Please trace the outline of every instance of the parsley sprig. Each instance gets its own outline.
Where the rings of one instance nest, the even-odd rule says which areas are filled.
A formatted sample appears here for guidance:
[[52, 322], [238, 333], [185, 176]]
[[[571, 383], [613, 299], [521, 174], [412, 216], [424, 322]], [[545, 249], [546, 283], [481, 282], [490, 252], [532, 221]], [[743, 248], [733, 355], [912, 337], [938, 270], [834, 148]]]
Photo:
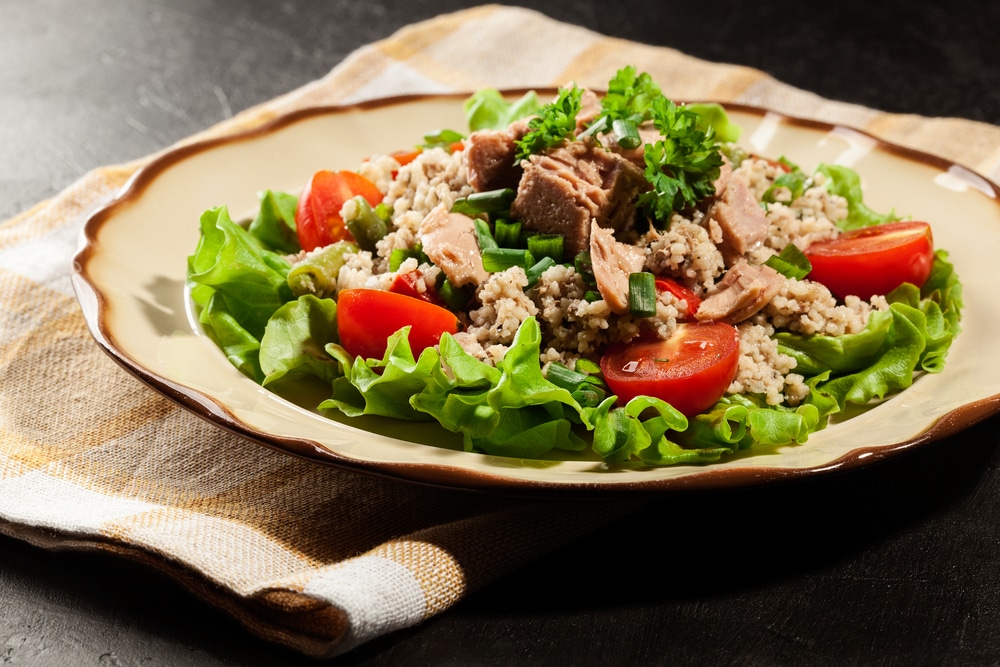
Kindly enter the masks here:
[[662, 96], [660, 88], [648, 73], [638, 73], [633, 66], [626, 66], [618, 71], [609, 82], [607, 93], [601, 100], [602, 111], [590, 124], [584, 134], [611, 133], [620, 146], [630, 149], [637, 148], [642, 144], [637, 129], [643, 122], [651, 120], [653, 101]]
[[576, 128], [576, 118], [581, 108], [582, 89], [574, 84], [568, 88], [560, 88], [557, 99], [539, 109], [537, 115], [529, 120], [527, 133], [515, 143], [518, 149], [514, 160], [518, 163], [532, 154], [542, 153], [549, 149], [559, 146], [567, 139], [574, 136]]
[[700, 129], [698, 114], [675, 104], [661, 95], [652, 102], [652, 119], [662, 138], [644, 147], [645, 177], [654, 188], [640, 195], [637, 204], [650, 216], [660, 221], [668, 221], [672, 212], [691, 207], [714, 192], [714, 184], [719, 175], [723, 160], [712, 128]]

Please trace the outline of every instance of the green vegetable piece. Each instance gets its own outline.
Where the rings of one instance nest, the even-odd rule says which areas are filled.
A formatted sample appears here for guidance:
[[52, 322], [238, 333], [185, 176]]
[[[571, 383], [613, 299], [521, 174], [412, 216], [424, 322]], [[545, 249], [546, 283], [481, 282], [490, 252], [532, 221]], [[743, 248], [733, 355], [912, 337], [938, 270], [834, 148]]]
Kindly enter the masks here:
[[652, 317], [656, 315], [657, 296], [655, 284], [655, 276], [648, 272], [637, 272], [629, 274], [629, 282], [628, 303], [630, 313], [637, 317]]
[[548, 257], [554, 260], [555, 264], [563, 262], [565, 236], [557, 234], [535, 234], [527, 237], [527, 247], [533, 256], [538, 257]]
[[287, 282], [293, 294], [297, 297], [307, 294], [322, 296], [330, 295], [335, 291], [337, 275], [344, 264], [348, 254], [359, 252], [358, 244], [347, 241], [341, 241], [318, 249], [308, 254], [304, 259], [289, 270], [287, 277]]
[[249, 232], [260, 240], [264, 245], [277, 251], [292, 254], [301, 250], [296, 231], [295, 214], [298, 201], [298, 196], [270, 190], [266, 190], [259, 194], [260, 205], [257, 215], [249, 226]]
[[519, 221], [512, 221], [500, 218], [494, 224], [494, 237], [499, 247], [514, 248], [518, 248], [523, 247], [522, 242], [522, 223]]
[[516, 190], [509, 188], [473, 193], [465, 197], [456, 199], [450, 211], [471, 216], [482, 214], [504, 214], [508, 212], [516, 194]]
[[426, 263], [428, 260], [419, 247], [410, 249], [404, 248], [395, 248], [390, 252], [389, 263], [390, 271], [395, 272], [399, 269], [403, 262], [411, 258], [417, 259], [421, 263]]
[[654, 100], [652, 108], [654, 125], [662, 135], [661, 139], [644, 147], [645, 177], [654, 188], [639, 195], [638, 204], [648, 215], [661, 223], [668, 221], [672, 212], [691, 207], [713, 193], [722, 163], [722, 157], [711, 128], [706, 132], [699, 129], [699, 116], [683, 107], [679, 107], [664, 97]]
[[616, 141], [622, 148], [629, 149], [636, 149], [642, 145], [642, 140], [640, 136], [635, 122], [628, 119], [615, 119], [612, 123], [612, 132]]
[[842, 196], [847, 200], [848, 208], [848, 217], [837, 224], [841, 229], [845, 231], [900, 220], [893, 210], [886, 214], [878, 214], [867, 206], [864, 202], [860, 176], [853, 170], [848, 167], [840, 165], [820, 164], [816, 171], [825, 175], [827, 179], [825, 186], [829, 192]]
[[806, 255], [795, 245], [789, 242], [778, 255], [773, 255], [765, 261], [765, 264], [786, 277], [800, 280], [806, 277], [812, 271], [812, 266]]
[[613, 129], [616, 121], [626, 121], [635, 127], [652, 118], [652, 108], [654, 100], [663, 96], [659, 87], [648, 73], [639, 73], [634, 66], [627, 66], [618, 70], [609, 82], [606, 95], [601, 99], [602, 113], [593, 122], [591, 126], [600, 126], [603, 133], [609, 126]]
[[495, 239], [487, 221], [481, 218], [474, 218], [473, 221], [478, 244], [481, 250], [498, 247], [498, 243]]
[[526, 270], [536, 263], [530, 252], [526, 249], [508, 248], [499, 247], [485, 249], [482, 253], [482, 259], [484, 270], [491, 273], [504, 271], [515, 266], [520, 266]]
[[301, 379], [305, 375], [311, 375], [328, 382], [341, 375], [340, 363], [325, 351], [326, 344], [338, 342], [336, 323], [336, 303], [331, 299], [320, 299], [309, 293], [284, 305], [275, 312], [269, 320], [260, 344], [260, 365], [264, 375], [263, 386]]
[[526, 270], [526, 274], [528, 281], [525, 289], [530, 289], [536, 285], [541, 275], [548, 269], [557, 264], [555, 260], [548, 256], [544, 256]]
[[388, 226], [385, 220], [378, 216], [367, 200], [361, 196], [356, 196], [352, 198], [355, 205], [353, 215], [345, 219], [345, 224], [360, 248], [372, 252], [376, 251], [376, 243], [388, 233]]
[[287, 282], [287, 274], [291, 266], [283, 256], [264, 247], [259, 240], [231, 219], [225, 206], [205, 211], [200, 219], [201, 235], [194, 253], [188, 259], [187, 277], [192, 283], [210, 288], [197, 290], [202, 299], [199, 305], [206, 305], [209, 298], [217, 298], [222, 300], [216, 304], [215, 311], [222, 309], [229, 313], [237, 324], [258, 340], [263, 334], [266, 322], [276, 309], [293, 297]]
[[707, 134], [710, 130], [717, 140], [724, 143], [736, 143], [742, 134], [742, 128], [730, 120], [723, 106], [716, 103], [694, 103], [685, 105], [686, 109], [697, 114], [699, 118], [698, 127]]
[[589, 251], [582, 251], [574, 257], [574, 269], [581, 277], [585, 285], [591, 287], [596, 287], [596, 280], [593, 273], [593, 268], [592, 259]]
[[457, 287], [452, 284], [443, 273], [439, 273], [439, 280], [436, 286], [437, 293], [450, 309], [456, 311], [462, 311], [467, 307], [474, 294], [472, 287], [468, 285]]
[[807, 187], [810, 187], [811, 182], [811, 178], [798, 168], [793, 169], [778, 176], [772, 186], [767, 189], [761, 198], [764, 203], [772, 203], [777, 201], [776, 196], [782, 189], [786, 189], [790, 192], [790, 197], [789, 201], [794, 201], [801, 196]]
[[478, 91], [464, 101], [463, 105], [470, 132], [485, 129], [492, 129], [497, 130], [504, 129], [517, 120], [534, 114], [541, 106], [535, 91], [529, 91], [513, 102], [508, 102], [496, 88], [486, 88]]
[[445, 129], [423, 135], [424, 143], [419, 146], [424, 149], [443, 148], [450, 151], [453, 145], [464, 140], [465, 136], [457, 131], [446, 129]]
[[571, 88], [560, 88], [556, 100], [540, 108], [537, 115], [528, 121], [528, 130], [524, 136], [515, 142], [517, 149], [514, 163], [519, 163], [531, 155], [542, 153], [561, 144], [574, 135], [576, 128], [576, 118], [582, 106], [582, 89], [574, 84]]

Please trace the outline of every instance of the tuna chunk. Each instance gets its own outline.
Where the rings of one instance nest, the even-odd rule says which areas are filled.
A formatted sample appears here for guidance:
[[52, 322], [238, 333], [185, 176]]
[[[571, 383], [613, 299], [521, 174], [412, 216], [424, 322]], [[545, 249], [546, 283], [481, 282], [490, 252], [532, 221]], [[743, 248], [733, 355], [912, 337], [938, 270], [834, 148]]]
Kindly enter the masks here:
[[617, 241], [612, 230], [601, 227], [594, 221], [591, 226], [589, 245], [593, 273], [601, 296], [613, 312], [620, 314], [628, 312], [629, 274], [641, 271], [645, 263], [645, 253], [642, 248]]
[[721, 193], [708, 209], [707, 216], [718, 224], [722, 234], [722, 239], [719, 246], [727, 265], [733, 264], [750, 250], [760, 245], [766, 238], [769, 226], [769, 222], [764, 211], [743, 180], [735, 177], [727, 177]]
[[589, 249], [591, 222], [620, 232], [631, 224], [635, 215], [634, 198], [649, 186], [642, 171], [629, 161], [596, 145], [592, 140], [572, 142], [541, 155], [532, 155], [524, 165], [524, 173], [519, 184], [517, 196], [511, 206], [511, 214], [522, 221], [525, 229], [539, 232], [565, 235], [565, 251], [570, 257]]
[[515, 142], [523, 137], [527, 131], [527, 121], [517, 121], [505, 130], [481, 130], [474, 132], [467, 137], [465, 145], [465, 155], [467, 163], [469, 183], [478, 192], [507, 188], [516, 189], [522, 175], [522, 167], [514, 162], [517, 151]]
[[698, 321], [719, 321], [736, 324], [745, 320], [757, 313], [778, 293], [786, 279], [782, 275], [765, 265], [751, 265], [745, 260], [741, 260], [728, 271], [712, 294], [701, 302], [695, 315]]
[[472, 218], [462, 214], [450, 212], [442, 203], [430, 211], [421, 223], [419, 230], [423, 251], [431, 261], [443, 271], [452, 285], [458, 287], [468, 284], [479, 285], [486, 281], [489, 275], [483, 268], [481, 254]]

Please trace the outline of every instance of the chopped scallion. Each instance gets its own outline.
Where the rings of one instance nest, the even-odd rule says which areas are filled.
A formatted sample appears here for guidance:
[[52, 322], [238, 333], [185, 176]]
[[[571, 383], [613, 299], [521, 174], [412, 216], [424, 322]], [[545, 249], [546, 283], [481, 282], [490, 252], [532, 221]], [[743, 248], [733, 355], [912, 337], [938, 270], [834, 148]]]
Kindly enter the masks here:
[[651, 317], [656, 315], [657, 295], [655, 285], [655, 278], [651, 272], [638, 272], [629, 274], [629, 286], [628, 301], [630, 313], [637, 317]]
[[[589, 251], [583, 251], [574, 257], [574, 267], [576, 271], [581, 277], [585, 285], [593, 287], [597, 285], [593, 273], [592, 259]], [[590, 301], [597, 299], [587, 299]]]
[[514, 248], [521, 246], [521, 241], [522, 223], [519, 221], [511, 221], [504, 219], [498, 219], [494, 224], [494, 237], [499, 247]]
[[389, 265], [390, 271], [397, 272], [401, 264], [409, 258], [414, 258], [421, 262], [424, 258], [423, 253], [418, 249], [395, 248], [391, 251], [389, 259]]
[[528, 282], [526, 289], [534, 287], [541, 275], [549, 268], [558, 264], [555, 260], [548, 256], [543, 256], [529, 268], [526, 271]]
[[557, 263], [563, 261], [563, 255], [564, 239], [563, 235], [555, 234], [533, 234], [527, 238], [527, 242], [528, 250], [536, 257], [550, 257]]
[[479, 247], [481, 250], [498, 247], [498, 243], [495, 239], [487, 221], [481, 218], [474, 218], [473, 221]]
[[508, 188], [474, 193], [465, 197], [456, 199], [452, 207], [452, 212], [473, 215], [484, 213], [491, 214], [500, 214], [508, 212], [516, 194], [515, 190]]
[[617, 142], [622, 148], [629, 149], [635, 149], [642, 145], [642, 141], [635, 123], [630, 120], [621, 118], [613, 120], [612, 125], [613, 133]]
[[[458, 311], [466, 308], [472, 296], [472, 291], [469, 286], [455, 287], [446, 277], [436, 285], [438, 294], [450, 309]], [[441, 276], [445, 276], [442, 272]]]
[[482, 258], [484, 270], [491, 273], [503, 271], [514, 266], [520, 266], [526, 270], [534, 264], [534, 259], [529, 251], [525, 249], [497, 247], [483, 250]]
[[763, 263], [786, 277], [800, 280], [808, 275], [812, 269], [811, 263], [804, 253], [794, 244], [788, 243], [778, 255], [773, 255]]

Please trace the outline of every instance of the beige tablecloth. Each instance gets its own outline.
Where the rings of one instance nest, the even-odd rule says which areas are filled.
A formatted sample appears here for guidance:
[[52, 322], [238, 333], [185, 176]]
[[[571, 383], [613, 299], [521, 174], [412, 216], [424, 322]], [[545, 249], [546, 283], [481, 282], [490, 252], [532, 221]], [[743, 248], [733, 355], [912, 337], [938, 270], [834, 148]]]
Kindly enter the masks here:
[[[102, 353], [88, 334], [70, 284], [70, 261], [84, 219], [148, 160], [93, 170], [59, 195], [0, 225], [0, 531], [46, 547], [101, 550], [137, 559], [173, 575], [196, 594], [230, 612], [256, 634], [312, 655], [335, 655], [382, 634], [418, 623], [449, 608], [474, 588], [634, 508], [623, 501], [515, 501], [380, 480], [298, 460], [239, 439], [200, 420], [139, 383]], [[785, 113], [851, 125], [897, 143], [938, 154], [996, 180], [1000, 179], [1000, 128], [963, 120], [894, 115], [823, 99], [782, 84], [754, 69], [705, 62], [672, 50], [612, 39], [521, 9], [488, 5], [418, 23], [350, 55], [324, 78], [213, 127], [190, 141], [242, 130], [297, 108], [411, 92], [466, 91], [482, 87], [556, 86], [571, 80], [600, 88], [622, 64], [650, 72], [671, 98], [731, 101], [770, 107]]]

